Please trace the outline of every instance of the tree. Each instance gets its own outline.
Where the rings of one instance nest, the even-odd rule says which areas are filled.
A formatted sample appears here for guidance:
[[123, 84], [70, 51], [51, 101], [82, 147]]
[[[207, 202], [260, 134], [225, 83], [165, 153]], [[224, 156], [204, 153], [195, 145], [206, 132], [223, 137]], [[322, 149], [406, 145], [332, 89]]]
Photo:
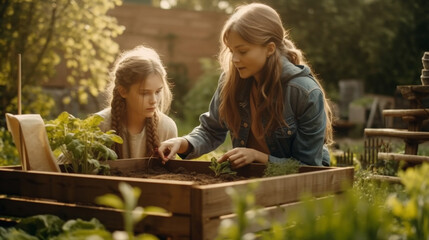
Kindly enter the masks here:
[[284, 21], [285, 27], [290, 30], [290, 34], [297, 44], [305, 53], [307, 58], [315, 71], [329, 89], [336, 91], [338, 82], [340, 79], [356, 78], [364, 80], [367, 92], [393, 95], [397, 85], [414, 84], [420, 84], [419, 77], [423, 52], [429, 50], [429, 15], [424, 13], [429, 12], [429, 2], [424, 0], [403, 1], [387, 0], [328, 0], [324, 1], [304, 0], [266, 0], [266, 2], [278, 10]]
[[75, 98], [81, 103], [86, 103], [89, 94], [95, 96], [106, 87], [109, 67], [114, 60], [119, 49], [118, 45], [112, 39], [123, 33], [124, 27], [117, 24], [116, 19], [107, 15], [107, 11], [122, 3], [122, 0], [47, 0], [43, 1], [33, 0], [3, 0], [0, 9], [0, 97], [0, 112], [3, 126], [5, 112], [16, 112], [17, 106], [16, 98], [17, 94], [18, 62], [17, 58], [18, 54], [22, 54], [22, 91], [23, 113], [29, 112], [29, 107], [33, 104], [32, 110], [43, 115], [47, 114], [54, 103], [40, 91], [40, 87], [54, 75], [56, 67], [61, 63], [67, 71], [67, 82], [72, 87], [71, 98], [64, 99], [65, 103]]
[[[335, 95], [338, 90], [338, 81], [342, 79], [356, 78], [364, 80], [367, 92], [393, 95], [397, 85], [420, 84], [420, 71], [422, 67], [421, 58], [424, 52], [429, 50], [429, 1], [425, 0], [400, 1], [392, 0], [326, 0], [322, 1], [314, 0], [260, 0], [259, 2], [265, 3], [271, 6], [279, 12], [285, 26], [297, 46], [302, 49], [313, 68], [329, 91], [328, 95]], [[169, 2], [171, 6], [191, 9], [224, 11], [229, 12], [243, 2], [236, 0], [225, 1], [221, 0], [212, 1], [196, 0], [154, 0], [154, 2]]]

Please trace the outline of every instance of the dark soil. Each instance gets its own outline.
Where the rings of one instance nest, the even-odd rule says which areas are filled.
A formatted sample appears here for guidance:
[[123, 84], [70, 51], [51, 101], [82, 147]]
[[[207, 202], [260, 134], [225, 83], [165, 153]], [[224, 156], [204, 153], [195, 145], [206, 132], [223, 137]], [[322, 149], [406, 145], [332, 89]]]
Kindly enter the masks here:
[[180, 167], [171, 171], [161, 166], [153, 166], [147, 169], [139, 170], [128, 172], [122, 172], [116, 169], [111, 169], [111, 174], [115, 176], [120, 176], [138, 178], [161, 179], [167, 180], [190, 181], [194, 182], [198, 185], [204, 185], [218, 183], [235, 181], [247, 179], [247, 178], [240, 176], [228, 174], [223, 175], [216, 177], [213, 175], [188, 171], [186, 168]]

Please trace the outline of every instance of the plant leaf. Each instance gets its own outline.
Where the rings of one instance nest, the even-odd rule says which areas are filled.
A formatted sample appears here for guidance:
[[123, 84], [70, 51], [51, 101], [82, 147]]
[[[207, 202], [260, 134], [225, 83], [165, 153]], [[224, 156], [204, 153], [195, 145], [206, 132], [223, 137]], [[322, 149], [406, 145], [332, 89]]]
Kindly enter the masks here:
[[116, 195], [112, 194], [105, 194], [105, 195], [97, 197], [94, 201], [98, 204], [112, 207], [116, 209], [124, 209], [124, 203], [121, 198]]

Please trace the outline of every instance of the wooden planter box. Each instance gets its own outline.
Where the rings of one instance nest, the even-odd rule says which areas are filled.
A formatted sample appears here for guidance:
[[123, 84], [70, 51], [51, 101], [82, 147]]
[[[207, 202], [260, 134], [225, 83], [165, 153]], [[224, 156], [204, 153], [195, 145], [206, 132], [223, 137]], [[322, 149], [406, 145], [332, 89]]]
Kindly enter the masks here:
[[[232, 182], [204, 185], [198, 185], [190, 181], [180, 181], [134, 178], [130, 177], [105, 176], [63, 173], [55, 173], [35, 171], [25, 171], [11, 167], [0, 167], [0, 215], [18, 217], [25, 217], [40, 214], [54, 214], [65, 220], [80, 218], [86, 220], [97, 218], [110, 230], [124, 230], [121, 212], [115, 209], [95, 205], [95, 198], [110, 192], [119, 195], [118, 184], [122, 181], [141, 189], [142, 194], [139, 200], [139, 206], [156, 206], [164, 208], [172, 214], [168, 215], [152, 215], [147, 217], [135, 227], [135, 231], [140, 232], [147, 232], [176, 239], [213, 239], [217, 234], [218, 227], [222, 219], [233, 218], [231, 200], [225, 191], [227, 187], [243, 187], [252, 182], [258, 182], [259, 186], [255, 192], [256, 204], [263, 207], [269, 217], [274, 219], [284, 217], [284, 210], [298, 203], [302, 193], [310, 193], [317, 197], [340, 193], [352, 185], [354, 171], [352, 167], [343, 168], [323, 167], [310, 167], [304, 166], [300, 168], [300, 173], [282, 176], [261, 178], [265, 166], [260, 164], [252, 164], [238, 170], [238, 175], [255, 178]], [[146, 168], [148, 164], [159, 164], [160, 160], [136, 159], [124, 159], [111, 162], [111, 169], [116, 168], [123, 172]], [[206, 173], [212, 173], [208, 167], [210, 163], [205, 161], [197, 161], [171, 160], [166, 164], [167, 168], [174, 169], [178, 167], [183, 167], [191, 171]]]

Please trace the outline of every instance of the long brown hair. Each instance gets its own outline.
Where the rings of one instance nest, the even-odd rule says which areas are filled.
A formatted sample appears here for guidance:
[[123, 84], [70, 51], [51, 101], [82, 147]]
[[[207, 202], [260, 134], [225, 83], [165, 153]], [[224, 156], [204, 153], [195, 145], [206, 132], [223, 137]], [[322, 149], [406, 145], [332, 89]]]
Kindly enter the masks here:
[[[143, 46], [139, 46], [131, 50], [123, 52], [118, 58], [115, 63], [111, 73], [111, 89], [110, 103], [111, 107], [111, 127], [119, 136], [124, 137], [124, 130], [122, 126], [126, 118], [126, 101], [121, 95], [119, 90], [121, 86], [127, 91], [129, 91], [131, 85], [139, 81], [145, 81], [150, 74], [157, 74], [162, 78], [164, 87], [162, 89], [160, 100], [158, 103], [157, 110], [152, 118], [147, 118], [145, 122], [146, 130], [146, 150], [147, 148], [146, 155], [150, 156], [154, 153], [155, 149], [159, 144], [159, 139], [157, 130], [159, 118], [157, 111], [165, 113], [169, 111], [172, 99], [172, 95], [170, 85], [167, 80], [167, 75], [159, 56], [153, 49]], [[123, 158], [122, 146], [118, 144], [114, 144], [114, 149], [119, 158]]]
[[[246, 80], [240, 78], [238, 71], [234, 66], [232, 62], [232, 56], [226, 44], [230, 32], [234, 31], [240, 35], [244, 40], [252, 44], [265, 46], [272, 41], [276, 46], [275, 52], [268, 58], [262, 70], [258, 96], [261, 101], [256, 116], [260, 119], [265, 112], [269, 116], [266, 128], [263, 131], [264, 135], [270, 133], [277, 127], [281, 125], [287, 125], [283, 117], [283, 95], [281, 81], [282, 66], [281, 57], [284, 56], [292, 63], [298, 65], [308, 65], [301, 51], [295, 45], [289, 37], [287, 32], [283, 27], [281, 19], [277, 12], [269, 6], [258, 3], [254, 3], [238, 7], [225, 24], [222, 31], [220, 39], [221, 47], [219, 57], [220, 64], [225, 74], [220, 93], [221, 99], [219, 110], [220, 119], [227, 124], [233, 137], [238, 137], [238, 131], [240, 127], [241, 119], [239, 114], [230, 114], [237, 113], [239, 109], [236, 97], [241, 89]], [[327, 119], [326, 127], [325, 142], [329, 144], [333, 142], [332, 125], [332, 112], [324, 91], [318, 79], [314, 77], [317, 84], [319, 85], [324, 97], [325, 112]]]

